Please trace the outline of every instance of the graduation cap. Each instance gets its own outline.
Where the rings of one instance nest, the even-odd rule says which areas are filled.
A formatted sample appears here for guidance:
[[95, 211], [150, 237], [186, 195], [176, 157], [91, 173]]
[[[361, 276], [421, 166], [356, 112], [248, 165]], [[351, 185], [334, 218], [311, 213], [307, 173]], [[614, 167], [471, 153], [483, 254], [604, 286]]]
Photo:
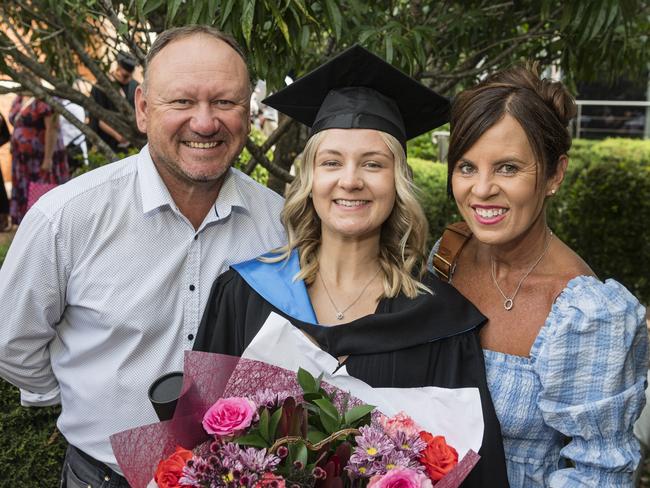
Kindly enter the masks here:
[[407, 140], [446, 123], [449, 119], [449, 100], [431, 90], [359, 45], [354, 45], [327, 62], [283, 89], [265, 99], [264, 103], [310, 127], [312, 135], [320, 131], [331, 128], [349, 129], [353, 128], [376, 129], [393, 135], [405, 146]]

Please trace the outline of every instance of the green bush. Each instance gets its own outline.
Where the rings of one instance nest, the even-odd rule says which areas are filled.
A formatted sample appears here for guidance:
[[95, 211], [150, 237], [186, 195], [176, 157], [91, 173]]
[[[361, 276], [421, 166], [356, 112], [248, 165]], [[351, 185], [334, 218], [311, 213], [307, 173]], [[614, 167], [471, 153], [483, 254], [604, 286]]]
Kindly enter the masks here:
[[456, 207], [455, 201], [447, 196], [447, 165], [416, 158], [409, 158], [408, 162], [412, 169], [414, 182], [419, 191], [418, 198], [425, 212], [429, 223], [430, 247], [442, 233], [447, 224], [461, 219]]
[[[269, 176], [268, 170], [259, 164], [258, 164], [250, 175], [251, 178], [265, 186], [267, 185]], [[250, 160], [251, 156], [247, 149], [245, 147], [235, 164], [234, 167], [242, 171], [243, 171]], [[260, 145], [267, 137], [259, 130], [255, 128], [251, 129], [250, 137], [256, 144]], [[265, 155], [272, 160], [272, 151], [270, 151]]]
[[3, 472], [0, 487], [15, 487], [38, 488], [59, 486], [59, 478], [66, 445], [65, 440], [55, 427], [55, 422], [60, 410], [58, 407], [36, 408], [25, 408], [20, 406], [18, 389], [0, 379], [0, 468]]
[[549, 222], [559, 237], [581, 256], [601, 279], [613, 278], [621, 282], [644, 303], [650, 303], [650, 233], [647, 228], [650, 221], [650, 167], [626, 161], [610, 161], [602, 160], [572, 174], [573, 184], [562, 187], [549, 213]]

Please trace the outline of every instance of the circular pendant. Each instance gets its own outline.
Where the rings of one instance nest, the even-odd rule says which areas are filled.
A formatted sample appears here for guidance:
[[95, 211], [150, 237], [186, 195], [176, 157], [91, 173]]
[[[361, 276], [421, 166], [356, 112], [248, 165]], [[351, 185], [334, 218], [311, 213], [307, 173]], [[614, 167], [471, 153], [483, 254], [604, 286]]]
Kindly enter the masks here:
[[508, 298], [504, 301], [503, 305], [505, 309], [505, 310], [510, 311], [513, 307], [513, 300], [510, 298]]
[[339, 320], [343, 320], [344, 316], [342, 312], [337, 312], [336, 317]]

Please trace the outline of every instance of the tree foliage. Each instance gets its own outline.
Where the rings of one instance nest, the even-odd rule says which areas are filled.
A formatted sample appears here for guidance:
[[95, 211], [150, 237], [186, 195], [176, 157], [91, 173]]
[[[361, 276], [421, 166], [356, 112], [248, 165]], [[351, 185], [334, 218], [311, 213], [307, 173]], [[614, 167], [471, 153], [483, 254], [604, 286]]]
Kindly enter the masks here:
[[[168, 27], [193, 23], [211, 24], [233, 35], [248, 50], [252, 77], [266, 80], [271, 90], [280, 87], [286, 74], [299, 77], [344, 48], [358, 42], [438, 91], [448, 95], [488, 73], [518, 61], [537, 60], [544, 66], [559, 65], [569, 81], [591, 79], [598, 76], [641, 75], [649, 60], [650, 7], [645, 0], [533, 0], [524, 2], [484, 0], [425, 2], [421, 0], [281, 0], [16, 0], [0, 3], [0, 71], [54, 106], [57, 111], [69, 116], [56, 98], [69, 99], [85, 107], [88, 113], [104, 120], [138, 146], [146, 140], [137, 130], [132, 110], [112, 84], [107, 74], [118, 50], [129, 50], [141, 63], [156, 33]], [[83, 72], [113, 99], [119, 112], [106, 111], [71, 83]], [[285, 164], [279, 165], [264, 155], [273, 144], [263, 146], [249, 139], [247, 146], [255, 161], [283, 180], [290, 178]], [[113, 154], [90, 129], [74, 121], [109, 158]], [[283, 123], [271, 140], [276, 144], [291, 126]], [[40, 80], [46, 80], [51, 87], [43, 86]]]

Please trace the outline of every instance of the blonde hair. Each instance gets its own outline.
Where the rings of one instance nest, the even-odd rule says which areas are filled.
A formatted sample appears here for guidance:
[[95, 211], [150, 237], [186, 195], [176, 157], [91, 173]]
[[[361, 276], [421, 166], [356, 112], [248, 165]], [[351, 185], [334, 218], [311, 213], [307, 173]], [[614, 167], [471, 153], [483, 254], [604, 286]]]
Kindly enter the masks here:
[[[379, 261], [383, 276], [383, 296], [390, 298], [397, 296], [400, 292], [410, 298], [415, 298], [419, 293], [431, 291], [419, 281], [425, 271], [424, 261], [428, 228], [426, 217], [416, 197], [416, 189], [412, 182], [403, 147], [393, 135], [379, 131], [381, 137], [394, 157], [396, 200], [388, 219], [382, 224], [380, 239]], [[260, 258], [266, 262], [278, 262], [282, 260], [288, 260], [293, 249], [298, 249], [301, 270], [293, 279], [302, 279], [309, 285], [313, 283], [319, 269], [317, 256], [321, 243], [321, 228], [320, 221], [310, 197], [313, 181], [313, 167], [317, 151], [328, 130], [324, 130], [311, 137], [305, 147], [301, 164], [296, 177], [288, 188], [284, 207], [281, 218], [287, 234], [287, 245], [275, 250], [276, 256]]]

